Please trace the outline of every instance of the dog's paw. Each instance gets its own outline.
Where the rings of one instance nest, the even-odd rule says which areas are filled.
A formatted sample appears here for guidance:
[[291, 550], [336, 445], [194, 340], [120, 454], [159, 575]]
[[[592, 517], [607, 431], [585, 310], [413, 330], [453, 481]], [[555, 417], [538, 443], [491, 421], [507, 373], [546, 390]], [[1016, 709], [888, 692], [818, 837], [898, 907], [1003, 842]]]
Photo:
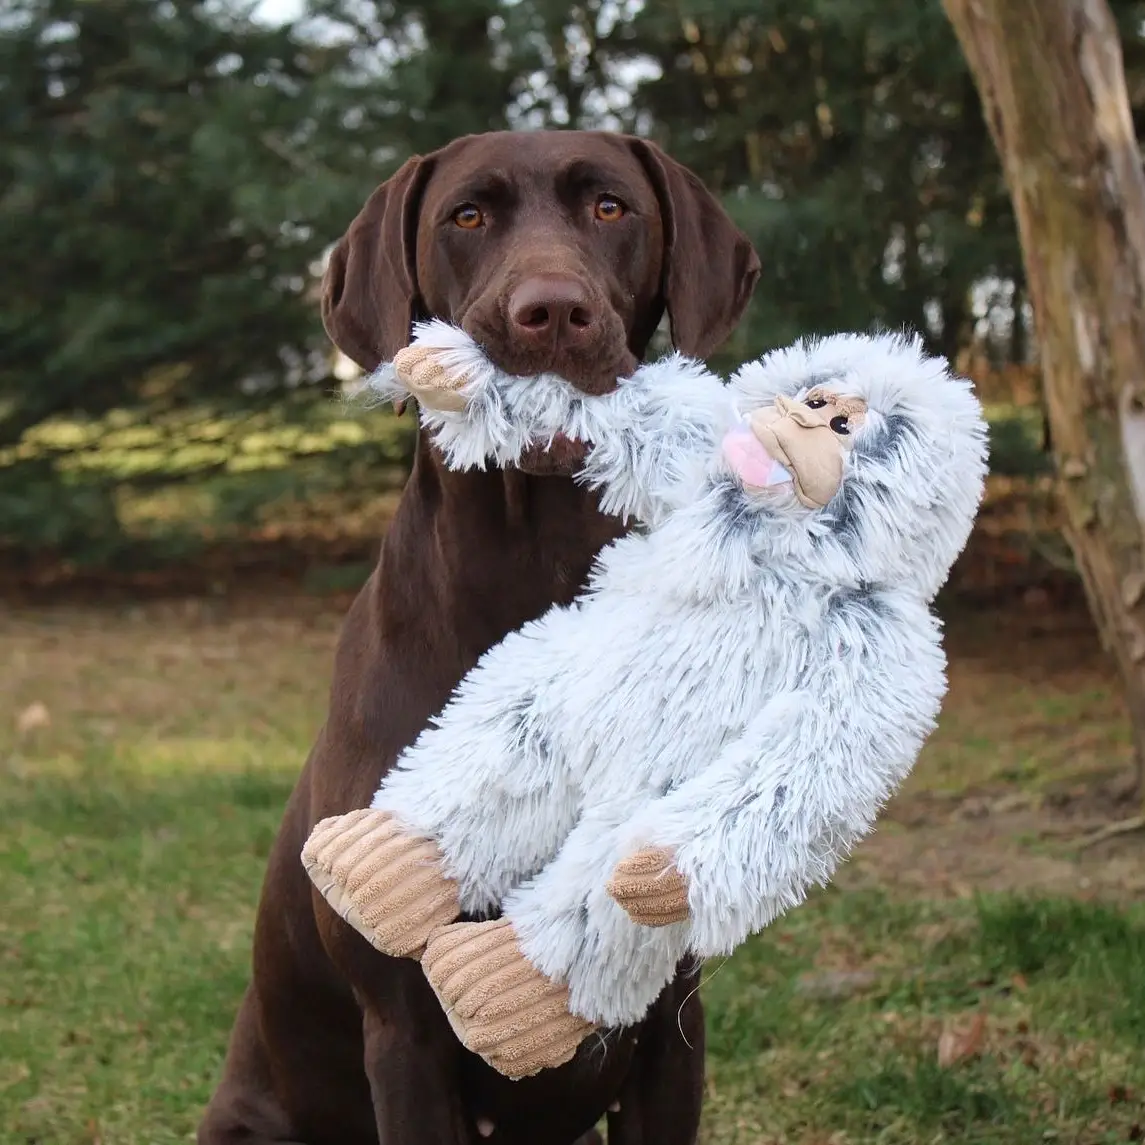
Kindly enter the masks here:
[[302, 863], [315, 886], [333, 909], [380, 952], [396, 957], [419, 957], [431, 932], [457, 918], [461, 912], [456, 883], [443, 874], [440, 850], [433, 841], [408, 834], [387, 812], [364, 809], [320, 821], [312, 832], [302, 852]]
[[514, 930], [506, 919], [485, 923], [453, 923], [431, 935], [421, 965], [460, 1042], [506, 1077], [517, 1080], [566, 1063], [574, 1056], [580, 1043], [595, 1030], [593, 1024], [569, 1012], [569, 988], [546, 977], [529, 962], [521, 951]]
[[423, 406], [436, 410], [450, 412], [463, 412], [468, 404], [460, 392], [470, 379], [464, 371], [451, 373], [440, 361], [441, 351], [432, 346], [412, 345], [399, 350], [393, 360], [395, 376]]
[[606, 888], [608, 893], [628, 914], [633, 921], [643, 926], [658, 927], [689, 920], [688, 882], [675, 866], [675, 855], [668, 848], [649, 848], [634, 853], [617, 864]]

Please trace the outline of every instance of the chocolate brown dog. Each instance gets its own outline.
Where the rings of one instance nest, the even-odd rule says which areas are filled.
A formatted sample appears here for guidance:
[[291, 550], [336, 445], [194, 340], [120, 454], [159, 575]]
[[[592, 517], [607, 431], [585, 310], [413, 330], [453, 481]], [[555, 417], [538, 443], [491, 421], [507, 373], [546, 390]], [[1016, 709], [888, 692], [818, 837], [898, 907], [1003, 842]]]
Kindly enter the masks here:
[[[608, 1111], [609, 1145], [691, 1145], [697, 1134], [703, 1086], [703, 1020], [694, 971], [684, 968], [640, 1026], [585, 1045], [570, 1064], [519, 1082], [509, 1081], [460, 1048], [416, 961], [384, 958], [330, 910], [305, 875], [299, 853], [315, 822], [366, 803], [400, 750], [411, 743], [483, 652], [509, 632], [581, 589], [597, 551], [622, 531], [570, 477], [581, 456], [567, 441], [532, 456], [519, 469], [460, 474], [447, 471], [423, 439], [377, 564], [347, 617], [336, 655], [328, 716], [292, 795], [269, 862], [256, 922], [252, 979], [238, 1013], [220, 1083], [198, 1132], [199, 1145], [572, 1145]], [[761, 270], [756, 253], [697, 178], [647, 142], [619, 135], [570, 131], [470, 136], [408, 163], [374, 192], [332, 255], [324, 285], [323, 315], [331, 340], [368, 371], [408, 343], [413, 320], [441, 316], [470, 332], [502, 368], [523, 375], [552, 369], [591, 393], [607, 392], [640, 358], [666, 309], [678, 349], [703, 357], [724, 341], [744, 311]]]

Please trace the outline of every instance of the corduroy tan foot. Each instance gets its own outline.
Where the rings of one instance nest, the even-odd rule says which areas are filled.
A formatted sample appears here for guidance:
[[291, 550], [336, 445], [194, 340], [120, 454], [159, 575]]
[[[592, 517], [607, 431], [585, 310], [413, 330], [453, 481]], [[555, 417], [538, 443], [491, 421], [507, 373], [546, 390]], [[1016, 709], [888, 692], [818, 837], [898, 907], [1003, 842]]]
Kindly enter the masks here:
[[380, 952], [396, 957], [419, 957], [431, 932], [457, 918], [461, 912], [456, 883], [443, 874], [440, 851], [433, 841], [407, 834], [388, 812], [362, 809], [323, 820], [315, 826], [301, 854], [309, 877], [332, 908]]
[[545, 977], [521, 953], [514, 930], [506, 919], [483, 923], [455, 923], [437, 930], [430, 938], [421, 964], [461, 1043], [506, 1077], [517, 1080], [566, 1063], [573, 1057], [578, 1046], [596, 1027], [568, 1011], [568, 988]]

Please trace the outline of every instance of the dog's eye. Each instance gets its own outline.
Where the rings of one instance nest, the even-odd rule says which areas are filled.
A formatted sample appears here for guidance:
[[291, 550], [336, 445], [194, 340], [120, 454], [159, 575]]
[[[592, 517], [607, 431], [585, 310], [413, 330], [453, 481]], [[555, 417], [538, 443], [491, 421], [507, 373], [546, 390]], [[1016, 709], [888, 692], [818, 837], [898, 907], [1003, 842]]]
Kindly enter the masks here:
[[838, 435], [849, 435], [850, 431], [849, 424], [849, 418], [845, 415], [838, 415], [830, 420], [829, 424], [831, 429]]
[[595, 218], [601, 221], [608, 222], [619, 220], [625, 213], [625, 206], [613, 196], [603, 195], [596, 200], [594, 211]]
[[812, 409], [819, 409], [824, 407], [828, 404], [826, 400], [820, 397], [806, 399], [805, 405]]
[[455, 210], [452, 215], [453, 223], [463, 229], [475, 229], [481, 227], [484, 223], [484, 217], [480, 209], [471, 204], [465, 204]]

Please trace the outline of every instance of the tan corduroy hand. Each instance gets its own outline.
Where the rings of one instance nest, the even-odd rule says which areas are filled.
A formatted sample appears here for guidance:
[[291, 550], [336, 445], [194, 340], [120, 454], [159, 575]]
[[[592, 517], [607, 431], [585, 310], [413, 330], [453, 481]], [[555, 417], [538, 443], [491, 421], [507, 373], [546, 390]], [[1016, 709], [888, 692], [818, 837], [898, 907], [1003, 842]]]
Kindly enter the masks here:
[[524, 957], [510, 922], [504, 919], [483, 923], [458, 922], [437, 931], [430, 937], [421, 965], [460, 1042], [503, 1075], [515, 1080], [564, 1064], [573, 1057], [579, 1044], [596, 1029], [591, 1023], [568, 1012], [569, 988], [546, 977]]
[[322, 820], [316, 825], [302, 851], [302, 861], [311, 880], [332, 908], [381, 952], [396, 957], [420, 957], [430, 932], [456, 919], [461, 913], [457, 885], [443, 873], [440, 851], [433, 841], [409, 834], [387, 812], [363, 809]]
[[438, 359], [440, 351], [432, 347], [415, 345], [400, 349], [393, 359], [394, 371], [400, 382], [426, 407], [446, 412], [462, 412], [466, 407], [466, 399], [458, 392], [469, 380], [467, 373], [449, 373]]
[[666, 848], [649, 848], [637, 852], [618, 863], [606, 887], [609, 894], [629, 915], [634, 922], [648, 927], [660, 927], [690, 919], [687, 879], [676, 869], [674, 852]]

